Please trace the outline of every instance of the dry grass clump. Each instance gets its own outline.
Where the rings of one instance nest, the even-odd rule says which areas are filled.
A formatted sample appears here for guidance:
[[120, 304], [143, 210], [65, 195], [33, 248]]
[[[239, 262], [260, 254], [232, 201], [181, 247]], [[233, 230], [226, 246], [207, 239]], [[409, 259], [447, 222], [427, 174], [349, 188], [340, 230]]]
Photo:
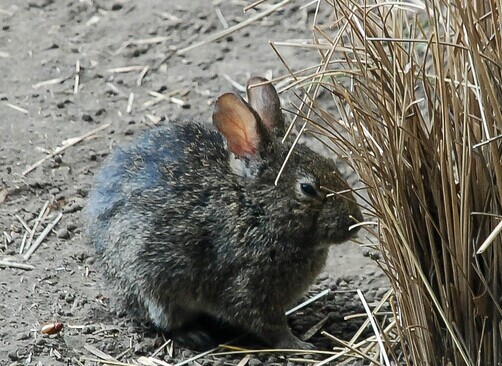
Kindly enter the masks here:
[[[320, 63], [310, 68], [290, 71], [294, 79], [290, 86], [299, 86], [306, 94], [298, 107], [299, 114], [311, 122], [306, 128], [328, 137], [344, 151], [348, 152], [348, 159], [366, 186], [370, 205], [368, 217], [374, 216], [383, 259], [382, 265], [391, 282], [395, 296], [392, 302], [400, 344], [401, 360], [409, 365], [498, 365], [502, 363], [502, 210], [502, 12], [500, 2], [493, 0], [431, 0], [423, 2], [418, 0], [383, 2], [375, 0], [332, 0], [311, 4], [317, 8], [312, 43], [296, 45], [320, 54]], [[331, 109], [317, 99], [323, 89], [334, 97]], [[323, 5], [331, 7], [329, 22], [321, 17]], [[281, 44], [274, 44], [279, 53]]]

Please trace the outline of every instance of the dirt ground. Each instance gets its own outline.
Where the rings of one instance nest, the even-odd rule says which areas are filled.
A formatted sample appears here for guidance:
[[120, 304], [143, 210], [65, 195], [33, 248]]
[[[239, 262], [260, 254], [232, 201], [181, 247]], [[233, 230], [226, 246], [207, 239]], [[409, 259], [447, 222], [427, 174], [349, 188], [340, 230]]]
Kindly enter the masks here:
[[[0, 260], [8, 260], [33, 266], [31, 270], [0, 267], [0, 365], [94, 365], [106, 355], [125, 363], [152, 354], [165, 341], [143, 321], [129, 318], [121, 309], [112, 289], [105, 283], [93, 250], [83, 235], [81, 212], [95, 173], [113, 147], [131, 140], [143, 130], [176, 119], [210, 120], [212, 103], [218, 95], [233, 88], [228, 78], [244, 85], [250, 75], [277, 75], [287, 73], [267, 42], [310, 37], [311, 12], [292, 6], [230, 36], [181, 55], [174, 52], [223, 28], [218, 12], [232, 25], [248, 17], [242, 10], [245, 2], [225, 1], [215, 7], [210, 1], [198, 0], [187, 2], [168, 0], [135, 1], [79, 0], [1, 0], [0, 9]], [[334, 247], [324, 273], [310, 292], [310, 297], [328, 287], [334, 291], [291, 316], [291, 326], [299, 337], [316, 325], [342, 339], [349, 339], [364, 319], [345, 321], [344, 316], [363, 312], [354, 290], [361, 289], [370, 302], [379, 299], [387, 286], [384, 277], [371, 260], [363, 255], [364, 249], [352, 242]], [[27, 261], [19, 254], [22, 244], [31, 238], [22, 222], [32, 229], [47, 201], [49, 207], [34, 230], [32, 243], [61, 212], [63, 216]], [[251, 356], [248, 365], [296, 363], [291, 355], [263, 354]], [[190, 363], [194, 365], [236, 365], [244, 355], [210, 356]], [[174, 344], [173, 355], [163, 348], [155, 356], [171, 365], [195, 354]], [[58, 335], [40, 335], [41, 326], [59, 321], [66, 327]], [[310, 340], [323, 350], [328, 350], [336, 344], [318, 331]], [[102, 129], [61, 152], [50, 155], [57, 148], [98, 128]], [[301, 51], [285, 51], [286, 56], [299, 65], [303, 62]], [[26, 169], [44, 157], [49, 157], [39, 166], [24, 175]], [[293, 96], [284, 93], [284, 104]]]

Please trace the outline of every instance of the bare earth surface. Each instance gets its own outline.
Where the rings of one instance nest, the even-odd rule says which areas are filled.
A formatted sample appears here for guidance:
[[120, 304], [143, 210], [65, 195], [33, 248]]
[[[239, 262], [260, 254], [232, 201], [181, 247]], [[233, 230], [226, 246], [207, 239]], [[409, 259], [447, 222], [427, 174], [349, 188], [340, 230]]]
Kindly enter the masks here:
[[[225, 75], [243, 85], [250, 75], [282, 74], [287, 73], [267, 42], [308, 37], [312, 14], [292, 6], [244, 30], [180, 56], [174, 51], [223, 28], [210, 1], [153, 0], [149, 1], [61, 0], [1, 0], [0, 9], [0, 260], [9, 260], [34, 266], [32, 270], [0, 267], [0, 365], [94, 365], [101, 356], [96, 350], [125, 363], [151, 354], [165, 342], [144, 320], [134, 320], [122, 311], [111, 287], [105, 283], [92, 247], [84, 239], [81, 212], [95, 173], [113, 147], [131, 140], [143, 130], [178, 118], [209, 121], [213, 102], [218, 95], [233, 88]], [[320, 333], [324, 330], [342, 339], [349, 339], [365, 318], [345, 321], [344, 316], [363, 312], [355, 291], [360, 288], [370, 302], [380, 299], [387, 285], [382, 274], [356, 243], [334, 246], [325, 272], [308, 295], [312, 296], [329, 287], [333, 292], [290, 316], [293, 331], [301, 337], [316, 325], [320, 328], [309, 340], [322, 350], [330, 350], [336, 343]], [[26, 231], [21, 220], [32, 230], [46, 201], [49, 208], [33, 233], [33, 243], [60, 212], [63, 217], [26, 262], [19, 253]], [[294, 364], [293, 354], [270, 354], [252, 355], [247, 364]], [[75, 137], [81, 136], [101, 127], [101, 131], [53, 156], [25, 175], [25, 169]], [[249, 16], [242, 13], [243, 2], [227, 2], [219, 6], [226, 21], [231, 25]], [[171, 365], [196, 354], [174, 344], [172, 357], [165, 347], [155, 356]], [[244, 355], [220, 356], [201, 357], [194, 365], [238, 364]], [[57, 335], [40, 335], [41, 326], [55, 321], [64, 323], [65, 329]], [[285, 55], [301, 66], [302, 55], [285, 49]], [[295, 96], [283, 93], [284, 105]], [[159, 99], [151, 91], [164, 95]], [[78, 91], [74, 92], [78, 74]], [[320, 359], [324, 356], [307, 356]]]

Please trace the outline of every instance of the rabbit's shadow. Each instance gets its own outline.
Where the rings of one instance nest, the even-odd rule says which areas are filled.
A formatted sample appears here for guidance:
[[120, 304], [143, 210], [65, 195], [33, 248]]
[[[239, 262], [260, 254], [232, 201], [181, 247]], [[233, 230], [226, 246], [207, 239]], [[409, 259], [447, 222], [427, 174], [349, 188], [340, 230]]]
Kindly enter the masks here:
[[[259, 339], [247, 332], [242, 328], [230, 324], [207, 314], [202, 313], [182, 328], [174, 331], [167, 331], [160, 329], [156, 329], [160, 332], [168, 339], [172, 337], [179, 346], [193, 350], [203, 352], [223, 344], [237, 346], [250, 349], [257, 348], [261, 348], [264, 346]], [[153, 330], [156, 327], [152, 326]]]

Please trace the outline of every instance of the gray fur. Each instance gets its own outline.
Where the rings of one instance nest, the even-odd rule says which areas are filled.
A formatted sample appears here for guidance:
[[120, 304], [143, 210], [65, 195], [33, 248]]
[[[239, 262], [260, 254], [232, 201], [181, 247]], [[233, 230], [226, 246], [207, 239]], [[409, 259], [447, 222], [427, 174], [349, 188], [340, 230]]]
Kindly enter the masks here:
[[[329, 244], [342, 242], [353, 235], [347, 228], [354, 223], [350, 216], [362, 221], [361, 213], [351, 194], [336, 195], [326, 198], [319, 188], [320, 197], [313, 198], [301, 193], [300, 183], [306, 182], [338, 191], [348, 189], [333, 163], [302, 145], [296, 147], [277, 186], [274, 181], [289, 148], [272, 138], [254, 157], [236, 157], [226, 149], [223, 137], [207, 124], [174, 122], [165, 127], [150, 130], [130, 145], [112, 152], [98, 175], [86, 209], [89, 237], [103, 257], [105, 271], [129, 306], [143, 309], [159, 328], [170, 331], [180, 329], [202, 312], [251, 332], [273, 347], [309, 347], [291, 334], [284, 313], [288, 306], [294, 304], [314, 280], [325, 264]], [[269, 141], [265, 137], [261, 131], [261, 141]], [[253, 166], [248, 172], [245, 166]]]

